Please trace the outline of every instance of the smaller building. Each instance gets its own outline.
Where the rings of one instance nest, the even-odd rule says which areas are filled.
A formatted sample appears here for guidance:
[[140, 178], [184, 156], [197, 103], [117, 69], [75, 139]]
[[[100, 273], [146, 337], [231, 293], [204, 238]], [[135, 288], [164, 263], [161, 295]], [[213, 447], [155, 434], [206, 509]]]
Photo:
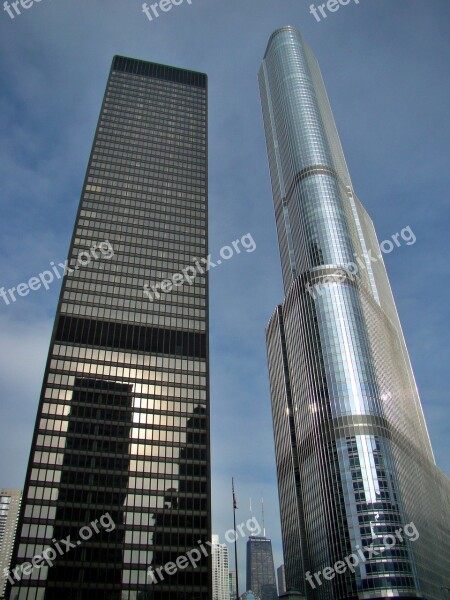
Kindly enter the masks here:
[[212, 539], [211, 553], [212, 561], [212, 583], [213, 589], [212, 600], [229, 600], [229, 570], [228, 549], [226, 545], [219, 542], [219, 536], [213, 534]]
[[262, 600], [277, 600], [278, 598], [271, 540], [264, 536], [256, 536], [250, 535], [247, 542], [247, 575], [246, 584], [247, 590], [251, 590]]
[[286, 584], [285, 568], [284, 564], [280, 566], [279, 566], [277, 570], [277, 571], [278, 593], [279, 597], [287, 591]]
[[237, 595], [236, 582], [236, 572], [234, 571], [230, 571], [229, 574], [229, 590], [230, 600], [236, 600]]
[[4, 598], [7, 579], [4, 575], [10, 568], [11, 560], [16, 534], [22, 496], [22, 490], [5, 488], [0, 490], [0, 598]]

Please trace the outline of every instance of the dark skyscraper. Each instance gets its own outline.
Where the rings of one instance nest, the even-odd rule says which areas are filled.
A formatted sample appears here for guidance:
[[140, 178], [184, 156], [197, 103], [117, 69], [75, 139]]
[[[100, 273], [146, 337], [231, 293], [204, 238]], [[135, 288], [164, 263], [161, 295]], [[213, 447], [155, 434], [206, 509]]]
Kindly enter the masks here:
[[[68, 269], [62, 287], [43, 384], [26, 481], [19, 533], [10, 585], [13, 600], [211, 600], [209, 563], [206, 558], [195, 568], [191, 563], [155, 581], [150, 572], [186, 554], [188, 550], [211, 538], [210, 507], [208, 312], [208, 279], [201, 266], [207, 255], [207, 77], [202, 73], [116, 56], [113, 61], [98, 123], [69, 252]], [[50, 547], [56, 556], [29, 569], [26, 564]], [[74, 547], [58, 542], [69, 537]]]
[[[404, 338], [372, 221], [354, 192], [317, 61], [297, 29], [284, 27], [272, 33], [259, 74], [260, 87], [286, 300], [274, 312], [266, 330], [287, 589], [295, 588], [313, 599], [321, 599], [442, 598], [442, 588], [449, 588], [450, 556], [450, 482], [436, 466]], [[406, 243], [412, 231], [407, 227], [400, 232]]]
[[278, 596], [277, 591], [271, 539], [265, 537], [255, 536], [249, 536], [247, 543], [247, 568], [246, 587], [247, 591], [251, 590], [262, 600], [277, 600]]

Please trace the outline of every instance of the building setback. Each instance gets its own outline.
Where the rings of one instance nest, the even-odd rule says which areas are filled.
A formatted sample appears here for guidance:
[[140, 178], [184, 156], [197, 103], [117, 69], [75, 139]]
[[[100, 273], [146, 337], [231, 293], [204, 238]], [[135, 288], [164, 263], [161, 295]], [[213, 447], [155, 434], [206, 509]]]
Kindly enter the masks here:
[[[282, 27], [271, 35], [259, 74], [260, 87], [285, 295], [284, 303], [276, 308], [266, 331], [287, 589], [296, 589], [312, 599], [442, 598], [442, 587], [449, 588], [450, 556], [450, 482], [436, 466], [404, 338], [372, 221], [354, 192], [317, 61], [299, 32], [292, 27]], [[334, 565], [357, 552], [358, 565], [335, 572]]]
[[261, 536], [249, 536], [247, 543], [247, 570], [246, 585], [247, 591], [252, 591], [261, 600], [277, 600], [278, 596], [277, 591], [271, 539]]
[[0, 490], [0, 598], [4, 598], [7, 580], [4, 573], [9, 571], [17, 528], [22, 495], [22, 490], [5, 488]]
[[[151, 572], [182, 555], [195, 546], [211, 539], [210, 503], [208, 311], [208, 274], [199, 270], [190, 283], [180, 281], [184, 270], [207, 257], [207, 77], [201, 73], [118, 56], [113, 59], [90, 157], [69, 252], [69, 270], [63, 282], [45, 373], [27, 474], [14, 566], [29, 562], [34, 555], [70, 535], [76, 546], [58, 554], [52, 566], [40, 565], [11, 586], [11, 600], [161, 600], [179, 598], [211, 599], [211, 580], [207, 558], [156, 581]], [[161, 287], [161, 281], [172, 278], [174, 285]]]

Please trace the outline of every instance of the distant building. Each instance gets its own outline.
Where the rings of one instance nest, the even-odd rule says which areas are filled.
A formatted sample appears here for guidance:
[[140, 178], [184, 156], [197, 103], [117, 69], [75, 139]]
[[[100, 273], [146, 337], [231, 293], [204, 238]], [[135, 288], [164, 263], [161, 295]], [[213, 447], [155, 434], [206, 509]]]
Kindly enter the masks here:
[[277, 568], [278, 593], [279, 597], [282, 594], [286, 593], [287, 590], [286, 585], [285, 568], [284, 564]]
[[278, 600], [277, 590], [271, 540], [265, 537], [250, 536], [247, 543], [247, 579], [246, 584], [247, 590], [251, 590], [262, 600]]
[[0, 490], [0, 599], [5, 595], [6, 579], [4, 576], [4, 570], [9, 571], [17, 527], [19, 513], [21, 504], [22, 490], [5, 488]]
[[213, 591], [212, 600], [229, 600], [230, 596], [229, 587], [229, 568], [228, 549], [226, 545], [219, 543], [219, 536], [213, 534], [212, 539], [211, 555], [212, 559], [212, 585]]
[[230, 600], [236, 600], [237, 591], [236, 586], [236, 572], [234, 571], [230, 571], [229, 574], [229, 594]]

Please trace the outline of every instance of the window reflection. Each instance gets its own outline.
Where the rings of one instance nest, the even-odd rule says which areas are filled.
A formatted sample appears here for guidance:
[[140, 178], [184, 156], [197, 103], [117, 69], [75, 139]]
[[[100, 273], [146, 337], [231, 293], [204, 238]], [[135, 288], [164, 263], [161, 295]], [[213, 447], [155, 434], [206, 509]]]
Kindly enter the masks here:
[[[127, 492], [129, 464], [128, 443], [131, 426], [131, 413], [125, 409], [131, 406], [132, 386], [100, 379], [84, 379], [76, 378], [67, 430], [66, 449], [60, 474], [61, 480], [55, 518], [54, 536], [61, 540], [70, 532], [74, 540], [78, 538], [79, 530], [92, 520], [108, 512], [116, 527], [111, 531], [101, 530], [72, 551], [70, 558], [58, 557], [48, 576], [48, 583], [64, 581], [77, 583], [80, 577], [84, 581], [95, 581], [98, 577], [100, 561], [108, 561], [107, 578], [110, 583], [121, 581], [122, 571], [121, 567], [124, 517], [123, 507]], [[115, 455], [114, 462], [105, 464], [105, 454]], [[75, 561], [81, 561], [81, 566], [73, 567]], [[109, 473], [104, 467], [115, 468]]]

